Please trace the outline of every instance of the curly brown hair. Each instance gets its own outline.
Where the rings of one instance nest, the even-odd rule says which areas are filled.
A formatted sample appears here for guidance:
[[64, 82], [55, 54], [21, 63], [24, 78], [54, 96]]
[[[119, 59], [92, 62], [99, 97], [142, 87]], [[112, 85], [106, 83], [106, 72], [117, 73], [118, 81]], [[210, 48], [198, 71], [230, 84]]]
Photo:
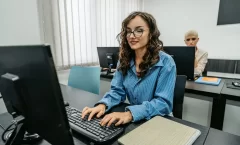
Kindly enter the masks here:
[[128, 17], [123, 20], [121, 32], [117, 35], [118, 40], [120, 44], [120, 51], [119, 55], [120, 65], [118, 66], [118, 70], [122, 72], [124, 76], [126, 75], [128, 70], [130, 67], [130, 62], [132, 58], [135, 58], [135, 51], [131, 49], [127, 41], [127, 36], [126, 38], [127, 32], [127, 26], [129, 22], [137, 16], [139, 16], [148, 24], [149, 30], [149, 40], [147, 46], [147, 50], [143, 57], [143, 61], [139, 64], [139, 68], [141, 71], [139, 72], [140, 76], [138, 77], [142, 77], [146, 74], [150, 67], [151, 67], [159, 61], [159, 51], [164, 49], [163, 48], [163, 42], [159, 39], [160, 33], [160, 32], [157, 27], [156, 21], [152, 15], [145, 12], [141, 12], [137, 11], [136, 12], [132, 12]]

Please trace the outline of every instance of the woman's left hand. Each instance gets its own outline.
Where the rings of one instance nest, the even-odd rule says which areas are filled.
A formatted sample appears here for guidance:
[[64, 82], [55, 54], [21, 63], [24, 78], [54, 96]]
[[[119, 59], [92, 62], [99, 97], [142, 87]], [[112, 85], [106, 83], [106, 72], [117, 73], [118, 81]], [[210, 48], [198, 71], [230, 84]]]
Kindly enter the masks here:
[[115, 125], [116, 126], [120, 126], [118, 125], [129, 123], [131, 120], [132, 122], [133, 117], [132, 119], [132, 115], [130, 111], [126, 111], [128, 112], [114, 112], [107, 115], [105, 115], [105, 117], [101, 120], [100, 125], [102, 126], [106, 126], [107, 124], [108, 128], [112, 123], [116, 122]]

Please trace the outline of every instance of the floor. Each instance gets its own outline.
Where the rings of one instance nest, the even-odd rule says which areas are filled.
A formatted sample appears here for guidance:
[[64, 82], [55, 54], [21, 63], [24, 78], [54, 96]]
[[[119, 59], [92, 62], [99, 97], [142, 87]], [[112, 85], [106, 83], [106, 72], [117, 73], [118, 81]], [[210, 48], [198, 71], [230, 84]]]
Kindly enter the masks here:
[[[186, 93], [184, 98], [183, 115], [183, 119], [192, 122], [205, 126], [210, 126], [211, 110], [212, 106], [212, 102], [211, 98], [203, 96], [191, 94]], [[223, 131], [231, 133], [240, 136], [240, 107], [240, 102], [230, 101], [227, 100], [227, 103], [225, 113], [224, 123], [223, 127]], [[101, 79], [100, 86], [100, 95], [104, 95], [110, 88], [110, 81], [106, 79]], [[63, 71], [59, 71], [58, 74], [59, 82], [62, 84], [66, 84], [67, 86], [68, 82], [69, 70], [65, 70]], [[1, 98], [0, 100], [0, 114], [7, 111]]]

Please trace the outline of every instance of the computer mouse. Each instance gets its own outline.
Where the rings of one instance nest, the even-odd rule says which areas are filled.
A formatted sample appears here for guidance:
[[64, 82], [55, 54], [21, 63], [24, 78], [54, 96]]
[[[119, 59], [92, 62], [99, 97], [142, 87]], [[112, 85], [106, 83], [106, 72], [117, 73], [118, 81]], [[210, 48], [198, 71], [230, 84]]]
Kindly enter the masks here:
[[240, 87], [240, 83], [238, 82], [232, 82], [232, 85], [236, 87]]

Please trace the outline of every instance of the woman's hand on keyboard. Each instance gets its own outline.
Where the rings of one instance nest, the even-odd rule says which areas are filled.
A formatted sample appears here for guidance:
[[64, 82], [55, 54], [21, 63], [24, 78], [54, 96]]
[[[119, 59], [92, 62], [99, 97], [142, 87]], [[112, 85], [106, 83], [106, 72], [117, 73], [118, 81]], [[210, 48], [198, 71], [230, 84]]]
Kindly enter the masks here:
[[85, 107], [82, 111], [82, 119], [87, 115], [89, 114], [88, 119], [89, 122], [95, 114], [98, 118], [100, 117], [105, 113], [106, 107], [104, 104], [100, 104], [98, 105], [97, 106], [93, 108]]
[[111, 126], [112, 123], [115, 123], [115, 126], [120, 126], [118, 125], [129, 123], [131, 120], [132, 122], [133, 117], [132, 119], [132, 115], [130, 111], [126, 111], [128, 112], [114, 112], [107, 115], [102, 119], [100, 123], [102, 125], [100, 126], [105, 126], [107, 125], [108, 127]]

